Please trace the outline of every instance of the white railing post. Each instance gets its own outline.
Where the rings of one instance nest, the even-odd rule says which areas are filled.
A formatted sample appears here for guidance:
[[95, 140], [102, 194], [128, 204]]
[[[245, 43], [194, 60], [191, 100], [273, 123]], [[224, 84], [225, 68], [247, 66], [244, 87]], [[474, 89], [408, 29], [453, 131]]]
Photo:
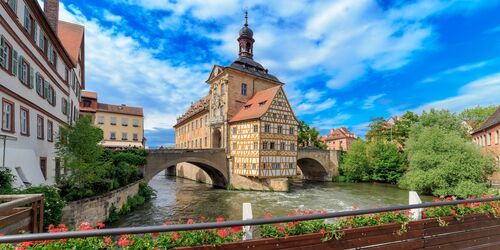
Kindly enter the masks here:
[[[242, 214], [243, 212], [243, 218], [241, 219], [246, 220], [253, 219], [253, 216], [251, 203], [243, 203], [243, 209]], [[253, 238], [252, 228], [249, 226], [244, 226], [243, 229], [244, 234], [243, 236], [243, 240], [249, 240]]]
[[[417, 204], [421, 204], [422, 202], [418, 194], [414, 191], [410, 191], [409, 194], [409, 205]], [[416, 208], [418, 209], [411, 209], [411, 216], [413, 220], [419, 220], [421, 219], [421, 215], [422, 209], [420, 208]]]

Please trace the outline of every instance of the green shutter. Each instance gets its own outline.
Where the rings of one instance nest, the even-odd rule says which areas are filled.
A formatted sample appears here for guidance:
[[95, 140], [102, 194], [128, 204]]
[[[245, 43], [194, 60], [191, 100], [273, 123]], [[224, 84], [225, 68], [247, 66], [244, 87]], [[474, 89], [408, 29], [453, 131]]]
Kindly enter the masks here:
[[5, 57], [6, 55], [4, 45], [4, 38], [2, 35], [0, 38], [0, 66], [4, 68], [5, 68], [6, 62], [6, 57]]
[[49, 84], [45, 79], [43, 84], [44, 90], [44, 94], [43, 96], [46, 100], [48, 96], [49, 87], [48, 89], [49, 85]]
[[13, 50], [12, 57], [12, 72], [14, 76], [16, 76], [18, 71], [17, 68], [18, 70], [18, 52], [15, 50]]
[[64, 97], [61, 97], [61, 110], [64, 115], [65, 112], [64, 101]]
[[33, 38], [34, 37], [35, 43], [36, 45], [36, 39], [37, 41], [39, 30], [39, 26], [37, 22], [35, 22], [35, 27], [34, 34]]
[[8, 0], [8, 3], [10, 7], [16, 14], [17, 16], [17, 0]]
[[39, 46], [43, 51], [44, 47], [44, 38], [42, 30], [40, 30], [39, 35]]
[[32, 90], [34, 83], [34, 71], [33, 67], [30, 66], [29, 71], [29, 81], [28, 85], [30, 89], [31, 88]]
[[54, 106], [56, 106], [57, 98], [57, 97], [56, 93], [54, 89], [52, 89], [53, 93], [52, 98], [53, 102], [52, 100], [53, 103], [51, 104]]
[[19, 80], [22, 82], [24, 81], [23, 74], [23, 60], [24, 60], [23, 56], [21, 56], [19, 57], [18, 66], [18, 73], [19, 71], [18, 76]]
[[25, 5], [24, 12], [24, 27], [29, 33], [30, 31], [29, 24], [30, 26], [29, 13], [28, 9]]

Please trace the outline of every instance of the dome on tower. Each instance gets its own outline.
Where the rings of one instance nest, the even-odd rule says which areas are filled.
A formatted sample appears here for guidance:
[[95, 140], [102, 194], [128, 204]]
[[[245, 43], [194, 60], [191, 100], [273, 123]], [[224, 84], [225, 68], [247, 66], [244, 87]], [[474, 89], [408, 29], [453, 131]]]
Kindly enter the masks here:
[[252, 38], [253, 36], [253, 31], [249, 28], [247, 24], [246, 24], [240, 29], [239, 33], [240, 37], [247, 37]]

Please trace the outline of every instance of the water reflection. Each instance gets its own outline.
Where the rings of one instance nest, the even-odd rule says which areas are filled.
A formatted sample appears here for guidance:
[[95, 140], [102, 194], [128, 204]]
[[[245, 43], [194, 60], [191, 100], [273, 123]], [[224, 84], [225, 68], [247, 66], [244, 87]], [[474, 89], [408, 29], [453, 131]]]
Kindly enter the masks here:
[[[186, 220], [190, 218], [197, 218], [204, 216], [212, 220], [218, 217], [223, 217], [230, 220], [241, 219], [242, 209], [242, 203], [247, 202], [252, 203], [254, 215], [259, 217], [269, 212], [276, 216], [283, 216], [303, 205], [306, 209], [337, 211], [350, 210], [353, 205], [363, 208], [392, 205], [408, 204], [408, 191], [399, 189], [394, 186], [385, 184], [357, 183], [304, 182], [299, 180], [291, 182], [291, 191], [287, 193], [244, 191], [229, 191], [221, 189], [213, 189], [211, 186], [180, 178], [164, 176], [160, 174], [152, 179], [149, 184], [157, 191], [157, 198], [143, 205], [129, 215], [111, 225], [116, 227], [125, 226], [134, 226], [157, 225], [161, 224], [166, 220]], [[432, 197], [423, 197], [423, 200], [430, 200]]]

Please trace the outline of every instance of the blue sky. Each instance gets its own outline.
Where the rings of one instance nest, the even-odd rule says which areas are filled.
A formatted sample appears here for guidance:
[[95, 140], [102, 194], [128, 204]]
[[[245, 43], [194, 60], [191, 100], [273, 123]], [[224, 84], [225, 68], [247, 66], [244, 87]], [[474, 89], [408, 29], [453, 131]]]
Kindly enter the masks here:
[[207, 94], [208, 87], [205, 83], [213, 64], [228, 65], [237, 57], [237, 35], [243, 23], [243, 12], [246, 6], [249, 11], [249, 24], [255, 33], [254, 58], [285, 83], [287, 94], [298, 117], [326, 133], [329, 128], [346, 126], [359, 135], [363, 136], [370, 118], [397, 115], [409, 110], [419, 112], [431, 108], [445, 108], [455, 112], [478, 105], [500, 104], [500, 1], [441, 1], [437, 0], [415, 1], [364, 0], [314, 1], [299, 0], [289, 1], [186, 0], [182, 1], [154, 0], [62, 0], [60, 19], [86, 25], [86, 85], [88, 90], [98, 91], [101, 102], [141, 106], [145, 108], [146, 135], [149, 147], [174, 144], [173, 125], [177, 116], [184, 112], [191, 103]]

